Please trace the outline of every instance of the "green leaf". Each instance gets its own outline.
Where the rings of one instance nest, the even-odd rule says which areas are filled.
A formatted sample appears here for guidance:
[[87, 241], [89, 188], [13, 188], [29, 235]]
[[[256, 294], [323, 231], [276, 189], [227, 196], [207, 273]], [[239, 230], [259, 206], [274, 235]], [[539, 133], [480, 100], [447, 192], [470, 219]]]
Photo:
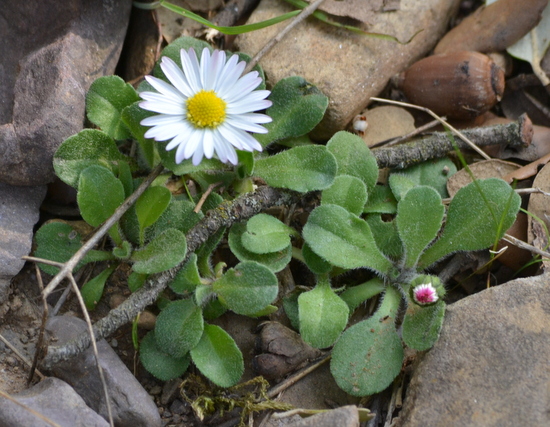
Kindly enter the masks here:
[[394, 173], [389, 176], [388, 182], [396, 200], [399, 201], [403, 198], [408, 191], [416, 186], [416, 183], [406, 176], [400, 173]]
[[455, 165], [449, 158], [445, 157], [443, 158], [427, 161], [421, 163], [399, 171], [399, 174], [406, 177], [418, 186], [423, 185], [429, 186], [435, 189], [440, 195], [443, 198], [449, 197], [446, 186], [448, 180], [457, 170]]
[[83, 218], [87, 223], [95, 227], [99, 226], [108, 219], [123, 202], [125, 198], [124, 188], [120, 180], [114, 176], [110, 170], [101, 166], [96, 165], [87, 167], [80, 175], [77, 197], [77, 201]]
[[285, 313], [290, 321], [292, 326], [295, 330], [299, 330], [299, 314], [298, 299], [301, 292], [295, 289], [291, 294], [287, 295], [283, 299], [283, 306]]
[[244, 261], [228, 271], [219, 279], [213, 283], [213, 289], [218, 295], [219, 300], [231, 310], [238, 314], [247, 315], [253, 314], [263, 309], [267, 306], [277, 297], [278, 291], [278, 282], [276, 276], [266, 267], [254, 261]]
[[289, 242], [287, 247], [282, 250], [264, 254], [259, 254], [251, 252], [244, 247], [241, 241], [241, 237], [246, 231], [246, 223], [237, 223], [232, 226], [228, 235], [228, 243], [231, 250], [236, 257], [241, 261], [255, 261], [265, 266], [274, 273], [281, 271], [290, 261], [292, 257], [292, 247]]
[[140, 350], [140, 360], [146, 370], [154, 376], [162, 381], [167, 381], [181, 376], [187, 369], [191, 359], [189, 354], [184, 355], [183, 357], [175, 358], [161, 351], [157, 345], [154, 331], [149, 331], [141, 341]]
[[98, 78], [91, 85], [86, 97], [86, 109], [88, 119], [115, 140], [122, 140], [131, 137], [130, 132], [124, 123], [121, 119], [121, 113], [123, 109], [140, 99], [137, 93], [133, 87], [118, 76], [112, 75]]
[[382, 391], [388, 387], [401, 370], [404, 355], [402, 343], [396, 331], [394, 322], [401, 298], [399, 292], [391, 287], [388, 287], [382, 304], [378, 311], [371, 317], [352, 326], [344, 332], [333, 348], [330, 370], [339, 387], [348, 393], [355, 396], [365, 396], [374, 394]]
[[511, 226], [514, 222], [522, 200], [505, 181], [494, 178], [482, 180], [477, 180], [460, 189], [451, 202], [447, 215], [446, 224], [441, 237], [423, 253], [418, 264], [423, 268], [427, 268], [438, 260], [456, 251], [469, 251], [485, 249], [495, 243]]
[[133, 249], [131, 243], [126, 240], [124, 240], [121, 245], [113, 248], [112, 252], [114, 256], [118, 259], [122, 260], [126, 260], [129, 259], [132, 253]]
[[165, 186], [154, 186], [146, 189], [136, 202], [135, 206], [136, 208], [136, 213], [140, 227], [141, 242], [143, 245], [143, 237], [144, 229], [150, 226], [156, 222], [169, 205], [171, 198], [171, 193]]
[[191, 253], [188, 260], [182, 268], [177, 273], [173, 280], [169, 283], [169, 287], [177, 294], [185, 294], [194, 291], [196, 287], [201, 286], [202, 284], [197, 265], [197, 257], [196, 253]]
[[441, 198], [437, 191], [431, 187], [425, 186], [418, 186], [408, 191], [398, 204], [397, 208], [398, 212], [395, 220], [397, 228], [405, 250], [405, 257], [404, 268], [414, 268], [420, 256], [430, 242], [436, 238], [437, 234], [441, 227], [445, 209], [442, 203]]
[[340, 298], [335, 294], [330, 285], [328, 278], [320, 281], [313, 290], [302, 293], [298, 299], [300, 334], [305, 342], [316, 348], [325, 348], [331, 346], [338, 338], [344, 329], [348, 321], [349, 311], [348, 305]]
[[403, 340], [407, 346], [416, 350], [421, 351], [428, 350], [434, 345], [438, 338], [443, 323], [446, 305], [441, 299], [436, 304], [429, 306], [421, 306], [412, 303], [408, 305], [406, 313], [403, 321], [402, 330], [402, 336]]
[[326, 189], [333, 183], [337, 170], [337, 165], [334, 156], [329, 153], [324, 146], [302, 146], [293, 148], [269, 157], [257, 160], [255, 166], [254, 175], [264, 179], [269, 186], [286, 188], [301, 192], [306, 192]]
[[332, 265], [324, 259], [315, 253], [307, 243], [308, 242], [304, 242], [302, 249], [302, 255], [307, 266], [313, 273], [318, 274], [324, 274], [330, 272], [332, 269]]
[[246, 225], [246, 230], [241, 236], [241, 244], [249, 251], [258, 254], [266, 254], [281, 251], [287, 248], [290, 244], [290, 234], [295, 235], [296, 233], [292, 228], [286, 225], [271, 215], [261, 213], [249, 219]]
[[383, 221], [380, 214], [371, 214], [365, 219], [371, 230], [376, 243], [382, 253], [394, 260], [401, 259], [403, 255], [403, 244], [396, 227], [395, 219], [391, 221]]
[[202, 311], [192, 300], [182, 300], [172, 301], [166, 305], [157, 318], [155, 329], [156, 342], [160, 350], [176, 358], [184, 357], [189, 351], [197, 345], [203, 333], [204, 325]]
[[193, 173], [204, 171], [221, 170], [225, 170], [228, 166], [223, 163], [219, 160], [214, 158], [210, 159], [203, 158], [201, 162], [197, 165], [193, 165], [191, 159], [183, 160], [180, 164], [176, 163], [175, 158], [176, 149], [169, 151], [166, 150], [167, 143], [161, 142], [157, 142], [158, 152], [161, 161], [164, 166], [178, 176], [187, 175]]
[[56, 175], [63, 181], [76, 189], [81, 171], [92, 165], [100, 165], [112, 169], [118, 162], [127, 160], [120, 152], [114, 140], [103, 132], [93, 129], [85, 129], [78, 133], [68, 138], [61, 144], [54, 155], [53, 164]]
[[326, 148], [333, 154], [337, 161], [338, 167], [338, 175], [349, 175], [354, 176], [362, 180], [367, 187], [369, 193], [374, 188], [378, 178], [378, 166], [375, 158], [366, 144], [359, 136], [343, 131], [339, 131], [328, 142]]
[[244, 364], [242, 354], [232, 337], [219, 326], [206, 324], [204, 328], [204, 332], [198, 344], [191, 351], [191, 356], [194, 363], [201, 373], [218, 386], [223, 387], [230, 387], [236, 384], [240, 379], [244, 371]]
[[128, 287], [132, 293], [136, 291], [144, 285], [148, 276], [147, 274], [142, 274], [132, 271], [128, 277]]
[[[45, 224], [35, 233], [36, 249], [33, 256], [58, 262], [63, 263], [67, 262], [82, 246], [82, 236], [68, 224], [64, 222], [52, 221]], [[90, 250], [77, 265], [74, 270], [76, 272], [84, 265], [91, 262], [108, 260], [113, 259], [113, 255], [108, 252], [96, 250]], [[39, 263], [40, 268], [49, 275], [56, 275], [60, 268]]]
[[160, 162], [160, 158], [156, 150], [156, 142], [152, 139], [145, 138], [144, 134], [149, 128], [149, 127], [141, 125], [141, 121], [147, 117], [155, 116], [155, 113], [139, 108], [139, 102], [136, 102], [124, 108], [121, 113], [121, 119], [130, 131], [135, 140], [138, 142], [141, 153], [149, 168], [151, 168]]
[[105, 284], [108, 278], [112, 273], [115, 269], [115, 267], [111, 267], [106, 269], [96, 276], [84, 284], [81, 289], [81, 294], [88, 310], [93, 310], [96, 306], [102, 296]]
[[187, 246], [185, 236], [181, 231], [174, 229], [168, 229], [158, 235], [143, 248], [134, 251], [130, 259], [134, 262], [132, 269], [137, 273], [148, 274], [158, 273], [169, 269], [180, 263], [185, 257], [187, 250]]
[[366, 186], [359, 178], [348, 175], [339, 175], [336, 178], [332, 186], [322, 192], [321, 204], [332, 204], [340, 206], [352, 213], [359, 216], [363, 211], [363, 209], [367, 200], [367, 190]]
[[175, 228], [185, 234], [205, 216], [202, 212], [196, 213], [194, 212], [195, 204], [187, 199], [183, 198], [179, 198], [175, 197], [171, 197], [168, 206], [161, 215], [145, 232], [145, 239], [150, 240], [168, 229]]
[[368, 199], [363, 211], [365, 213], [395, 214], [397, 211], [397, 201], [391, 190], [388, 186], [384, 185], [376, 185], [369, 193]]
[[275, 85], [269, 98], [274, 103], [265, 113], [272, 118], [272, 122], [264, 125], [268, 130], [268, 134], [255, 134], [256, 139], [265, 147], [269, 144], [283, 139], [305, 135], [313, 129], [322, 119], [328, 105], [328, 98], [315, 86], [309, 83], [301, 77], [293, 76], [282, 79]]
[[339, 206], [333, 205], [321, 205], [311, 213], [303, 230], [304, 239], [315, 253], [334, 265], [347, 269], [366, 267], [387, 275], [392, 275], [394, 269], [393, 265], [380, 251], [377, 247], [370, 228], [366, 222]]

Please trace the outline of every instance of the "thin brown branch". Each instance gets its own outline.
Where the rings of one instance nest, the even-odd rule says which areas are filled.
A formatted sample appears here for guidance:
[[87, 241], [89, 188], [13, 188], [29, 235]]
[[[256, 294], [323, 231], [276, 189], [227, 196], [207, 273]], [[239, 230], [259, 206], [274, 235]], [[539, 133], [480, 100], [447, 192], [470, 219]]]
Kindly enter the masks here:
[[124, 214], [135, 202], [139, 197], [149, 186], [153, 181], [163, 170], [164, 166], [160, 164], [153, 169], [149, 175], [136, 190], [133, 194], [128, 197], [116, 210], [114, 213], [97, 231], [63, 266], [53, 279], [48, 284], [44, 291], [45, 298], [55, 289], [64, 278], [68, 277], [81, 259], [91, 250], [108, 231]]
[[73, 288], [73, 291], [76, 295], [83, 313], [88, 329], [88, 333], [90, 338], [93, 351], [101, 382], [103, 387], [103, 391], [108, 414], [108, 420], [111, 426], [114, 427], [110, 398], [104, 374], [100, 361], [92, 324], [84, 301], [80, 291], [72, 273], [69, 273], [68, 278]]
[[[383, 147], [371, 150], [377, 160], [379, 167], [388, 167], [401, 169], [428, 160], [445, 156], [454, 150], [453, 142], [460, 148], [472, 148], [469, 144], [460, 139], [450, 138], [446, 132], [437, 132], [427, 137], [407, 143], [387, 148]], [[531, 143], [532, 135], [532, 123], [526, 115], [522, 115], [516, 122], [463, 130], [461, 134], [468, 139], [474, 141], [477, 146], [504, 144], [508, 146], [526, 146]]]
[[[27, 379], [27, 388], [31, 385], [35, 372], [41, 376], [41, 379], [44, 379], [40, 372], [36, 369], [39, 360], [42, 356], [44, 349], [44, 333], [46, 324], [48, 317], [48, 305], [46, 299], [42, 293], [43, 310], [41, 324], [38, 337], [37, 342], [35, 346], [35, 353], [29, 375]], [[37, 263], [35, 266], [35, 270], [40, 290], [42, 292], [44, 288], [41, 273]]]
[[[243, 195], [232, 201], [223, 202], [216, 208], [208, 212], [200, 222], [188, 232], [186, 236], [188, 251], [186, 258], [173, 269], [151, 276], [144, 285], [120, 305], [114, 309], [104, 318], [95, 323], [93, 328], [96, 339], [108, 337], [120, 327], [130, 322], [147, 306], [153, 303], [161, 292], [185, 264], [190, 254], [199, 248], [212, 235], [223, 227], [228, 227], [235, 223], [243, 221], [261, 212], [269, 207], [294, 203], [298, 201], [301, 195], [295, 192], [263, 186], [259, 188], [254, 192]], [[90, 346], [90, 338], [88, 334], [82, 334], [75, 339], [61, 347], [50, 346], [42, 365], [49, 368], [58, 362], [75, 356]]]

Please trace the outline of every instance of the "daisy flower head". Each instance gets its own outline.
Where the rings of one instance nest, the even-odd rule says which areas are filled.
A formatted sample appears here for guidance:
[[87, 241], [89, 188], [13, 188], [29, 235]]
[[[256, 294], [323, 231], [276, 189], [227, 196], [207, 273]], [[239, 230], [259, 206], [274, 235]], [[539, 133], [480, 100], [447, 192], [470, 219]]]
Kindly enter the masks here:
[[145, 76], [146, 80], [157, 92], [141, 92], [140, 97], [144, 100], [139, 104], [142, 109], [158, 113], [141, 121], [142, 126], [152, 126], [145, 134], [145, 138], [152, 138], [158, 141], [169, 141], [166, 147], [167, 152], [176, 148], [175, 161], [179, 164], [185, 159], [192, 158], [193, 165], [198, 165], [204, 156], [209, 159], [216, 155], [218, 159], [224, 163], [238, 164], [236, 149], [252, 152], [253, 150], [262, 151], [262, 145], [248, 132], [267, 133], [267, 129], [260, 125], [271, 122], [271, 117], [253, 112], [271, 107], [272, 102], [266, 99], [271, 92], [267, 90], [255, 90], [263, 81], [256, 70], [241, 76], [246, 65], [235, 53], [227, 60], [225, 51], [215, 50], [211, 53], [207, 47], [203, 49], [200, 62], [193, 48], [187, 51], [183, 49], [180, 52], [182, 68], [166, 55], [162, 58], [160, 67], [170, 83], [152, 76]]

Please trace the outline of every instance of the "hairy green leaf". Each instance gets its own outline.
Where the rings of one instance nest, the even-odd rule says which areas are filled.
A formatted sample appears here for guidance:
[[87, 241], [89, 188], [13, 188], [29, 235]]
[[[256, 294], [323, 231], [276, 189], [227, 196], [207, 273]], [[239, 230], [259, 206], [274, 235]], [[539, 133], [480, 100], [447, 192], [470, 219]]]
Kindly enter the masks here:
[[157, 345], [154, 331], [149, 331], [141, 341], [140, 350], [140, 360], [146, 370], [154, 376], [162, 381], [167, 381], [181, 376], [188, 368], [191, 358], [189, 354], [177, 358], [161, 351]]
[[193, 361], [196, 366], [207, 378], [220, 387], [230, 387], [236, 384], [240, 379], [244, 371], [244, 364], [242, 354], [232, 337], [219, 326], [206, 324], [204, 327], [204, 332], [198, 344], [190, 352]]
[[334, 156], [328, 152], [324, 146], [313, 145], [311, 146], [302, 146], [293, 148], [269, 157], [257, 160], [255, 166], [254, 175], [263, 179], [270, 185], [274, 187], [280, 187], [302, 192], [306, 192], [326, 189], [333, 183], [337, 172], [337, 165]]

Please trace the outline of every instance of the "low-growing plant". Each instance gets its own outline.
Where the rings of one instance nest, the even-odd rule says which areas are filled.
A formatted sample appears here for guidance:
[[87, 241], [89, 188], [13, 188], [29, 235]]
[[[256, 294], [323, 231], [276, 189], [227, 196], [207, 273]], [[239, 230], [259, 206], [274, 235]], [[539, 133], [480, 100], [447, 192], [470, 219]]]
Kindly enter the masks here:
[[[281, 304], [304, 340], [316, 348], [332, 348], [331, 371], [339, 386], [350, 394], [364, 396], [384, 390], [401, 371], [404, 345], [419, 350], [429, 349], [437, 340], [445, 313], [444, 284], [428, 272], [436, 262], [455, 252], [484, 249], [494, 244], [514, 222], [521, 200], [505, 181], [495, 179], [477, 180], [458, 191], [447, 209], [443, 204], [445, 176], [441, 170], [453, 171], [454, 165], [445, 159], [390, 175], [388, 186], [377, 185], [379, 171], [376, 159], [359, 136], [338, 131], [325, 145], [314, 145], [306, 135], [321, 121], [329, 101], [315, 86], [298, 77], [283, 78], [272, 89], [266, 114], [272, 121], [254, 116], [268, 131], [256, 134], [257, 148], [252, 141], [234, 158], [225, 145], [201, 152], [199, 162], [192, 149], [186, 151], [184, 139], [177, 144], [151, 130], [164, 120], [147, 109], [144, 92], [156, 89], [171, 97], [165, 68], [158, 65], [154, 72], [157, 79], [142, 83], [137, 91], [116, 76], [102, 77], [93, 84], [87, 96], [87, 117], [99, 129], [86, 129], [64, 141], [55, 155], [54, 168], [60, 179], [77, 189], [77, 200], [83, 219], [94, 228], [106, 221], [143, 180], [139, 177], [161, 162], [166, 170], [109, 231], [111, 248], [89, 251], [77, 268], [91, 262], [107, 261], [106, 269], [83, 286], [82, 293], [90, 310], [98, 303], [107, 279], [121, 263], [131, 266], [128, 287], [135, 292], [155, 274], [182, 265], [169, 286], [175, 297], [157, 302], [160, 311], [155, 327], [140, 342], [140, 360], [148, 371], [164, 381], [184, 374], [191, 361], [205, 376], [222, 388], [238, 383], [244, 370], [243, 355], [229, 334], [211, 321], [228, 310], [244, 316], [263, 317], [277, 310], [274, 301]], [[188, 254], [186, 233], [203, 218], [206, 212], [252, 189], [259, 178], [268, 185], [301, 193], [320, 192], [320, 204], [311, 212], [303, 228], [294, 228], [265, 212], [213, 234], [198, 250]], [[84, 237], [68, 223], [55, 221], [44, 224], [36, 233], [36, 256], [65, 263], [81, 246]], [[314, 288], [286, 295], [281, 292], [276, 273], [284, 269], [294, 257], [317, 278]], [[185, 36], [167, 47], [162, 55], [181, 67], [181, 49], [212, 50], [207, 44]], [[351, 315], [363, 302], [379, 294], [382, 300], [374, 315], [346, 329]], [[212, 254], [227, 233], [228, 246], [239, 262], [228, 269], [224, 261], [212, 266]], [[167, 187], [183, 189], [190, 180], [197, 185], [197, 194], [171, 192]], [[359, 285], [351, 280], [353, 272], [366, 272], [370, 278]], [[256, 152], [274, 144], [289, 148], [274, 154]], [[214, 183], [222, 184], [223, 191], [208, 193]], [[129, 141], [136, 146], [137, 155], [128, 155]], [[43, 270], [53, 275], [57, 268], [41, 264]], [[197, 210], [198, 199], [209, 194]], [[331, 286], [338, 275], [340, 288]], [[249, 60], [246, 55], [238, 53], [239, 60]], [[150, 140], [151, 131], [161, 142]]]

